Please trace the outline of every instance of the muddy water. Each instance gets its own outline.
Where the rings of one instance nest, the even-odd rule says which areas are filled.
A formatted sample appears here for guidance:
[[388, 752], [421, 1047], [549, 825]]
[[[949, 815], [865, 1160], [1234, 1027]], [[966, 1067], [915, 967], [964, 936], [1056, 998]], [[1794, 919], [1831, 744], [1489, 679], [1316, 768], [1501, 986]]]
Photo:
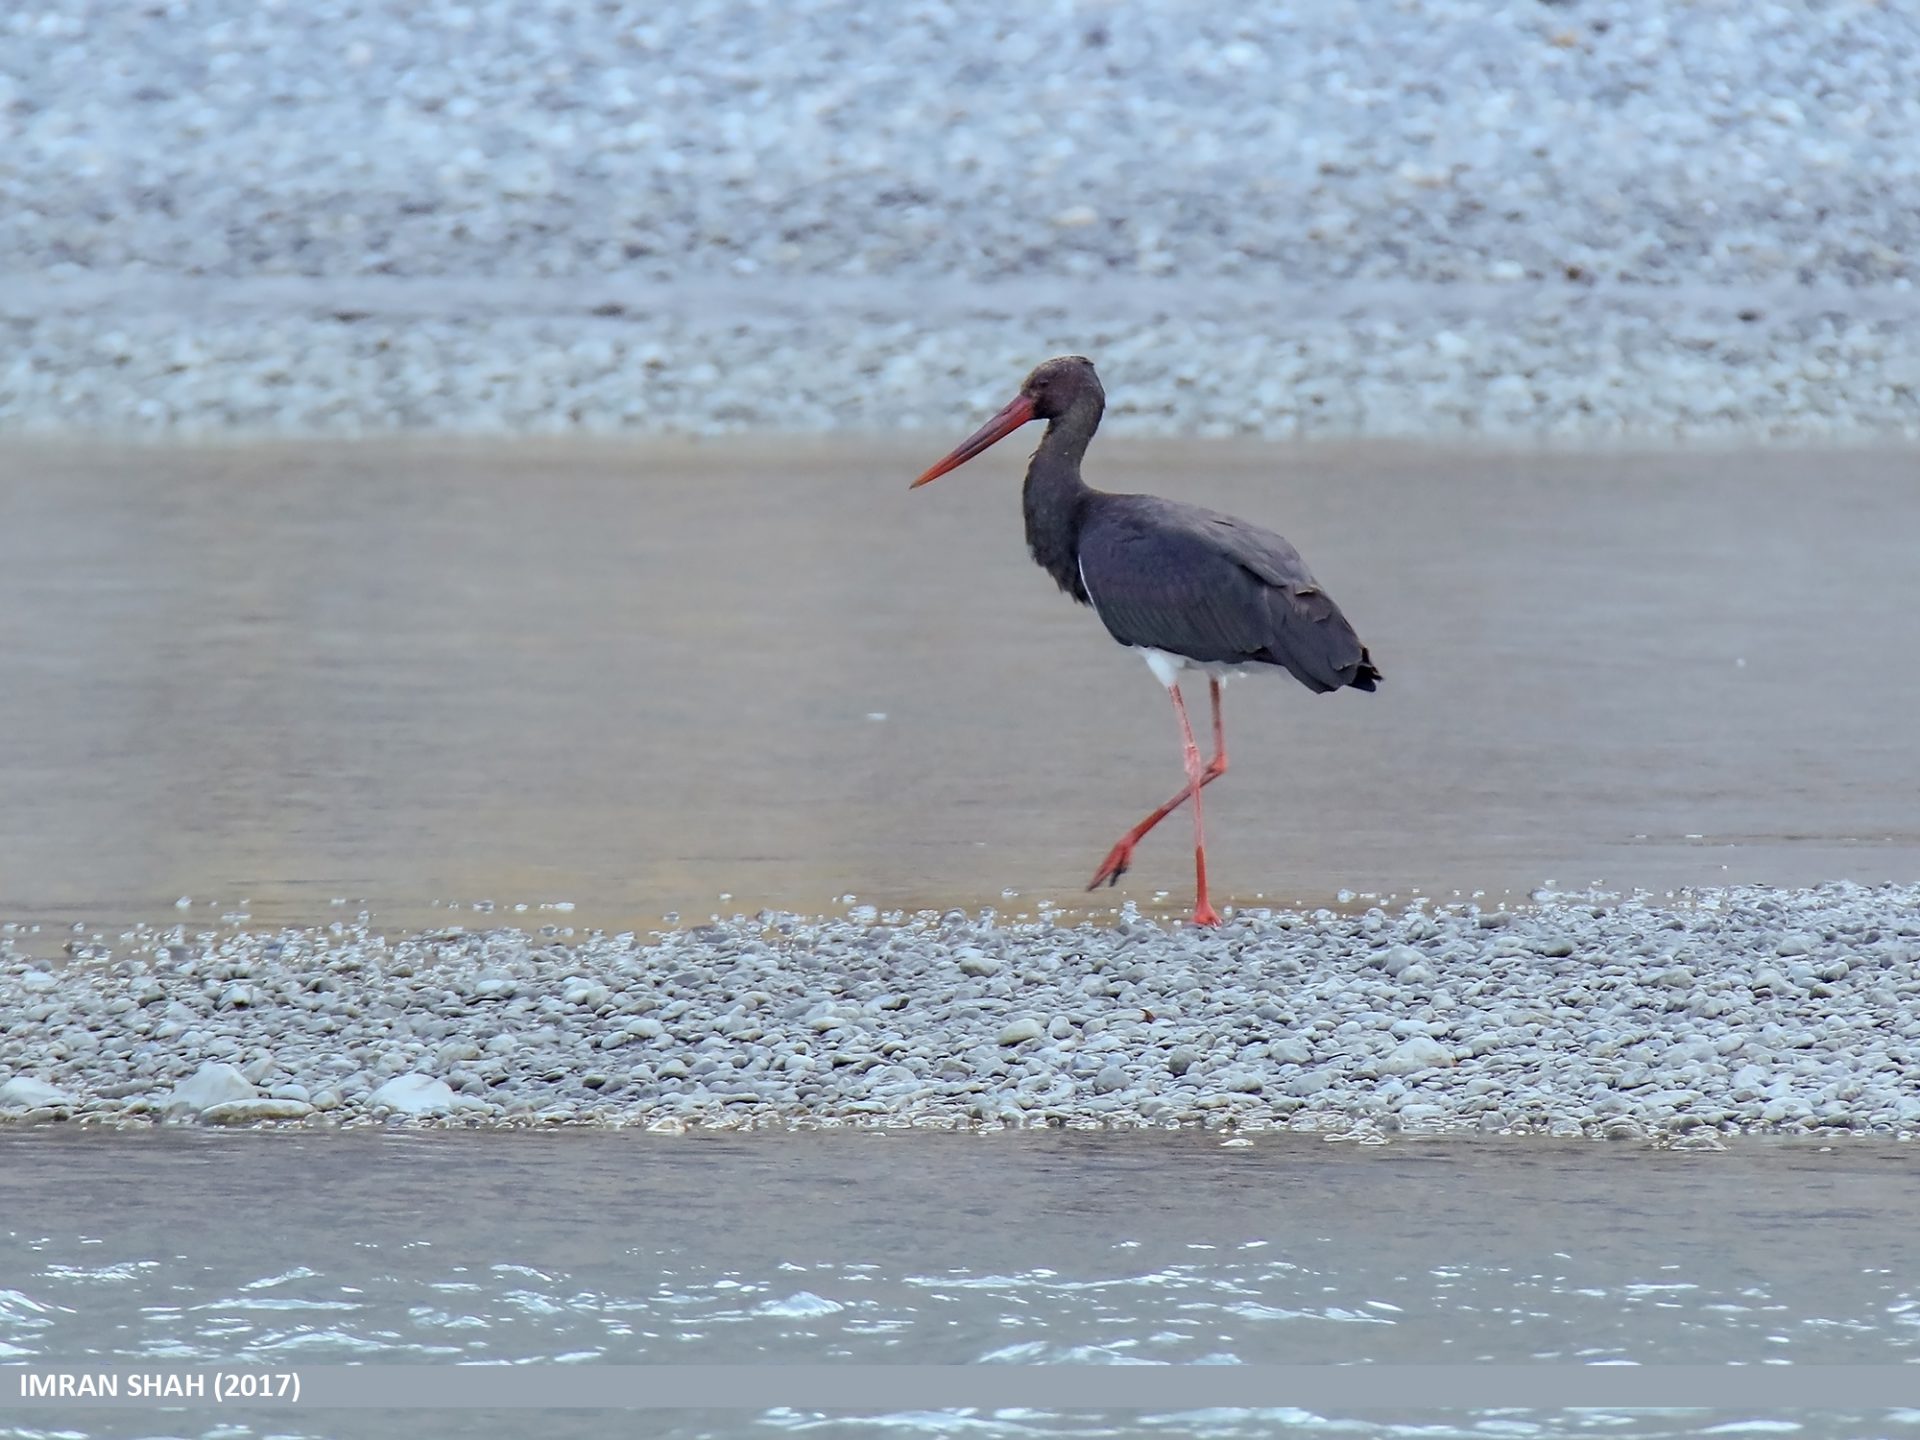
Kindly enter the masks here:
[[[138, 450], [6, 448], [0, 461], [0, 919], [84, 924], [324, 921], [368, 909], [387, 924], [470, 923], [478, 901], [499, 921], [626, 925], [772, 906], [830, 911], [847, 893], [881, 906], [1085, 904], [1081, 886], [1118, 832], [1178, 786], [1175, 722], [1151, 674], [1029, 563], [1020, 536], [1015, 445], [910, 496], [905, 481], [954, 437], [906, 443], [338, 446]], [[1547, 457], [1375, 448], [1144, 445], [1101, 441], [1095, 483], [1173, 493], [1268, 522], [1293, 538], [1366, 637], [1389, 679], [1378, 695], [1313, 696], [1289, 682], [1245, 682], [1227, 692], [1231, 772], [1207, 792], [1215, 895], [1246, 903], [1483, 891], [1920, 878], [1920, 466], [1912, 453]], [[1191, 863], [1182, 816], [1142, 847], [1133, 874], [1097, 901], [1184, 904]]]

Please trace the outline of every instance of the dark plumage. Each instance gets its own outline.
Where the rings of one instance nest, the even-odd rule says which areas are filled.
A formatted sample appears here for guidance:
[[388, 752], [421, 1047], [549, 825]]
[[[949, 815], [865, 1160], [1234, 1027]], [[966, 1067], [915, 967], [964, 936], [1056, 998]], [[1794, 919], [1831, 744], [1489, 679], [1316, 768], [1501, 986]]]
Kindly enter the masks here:
[[[1196, 923], [1217, 923], [1207, 896], [1199, 789], [1227, 768], [1220, 715], [1219, 676], [1257, 666], [1277, 666], [1320, 694], [1348, 687], [1372, 692], [1382, 677], [1355, 631], [1288, 541], [1271, 531], [1214, 511], [1149, 495], [1107, 493], [1085, 485], [1079, 466], [1104, 411], [1104, 391], [1089, 359], [1066, 355], [1034, 369], [1013, 402], [913, 483], [918, 486], [962, 464], [1031, 419], [1050, 422], [1029, 464], [1022, 497], [1028, 544], [1034, 558], [1071, 597], [1092, 607], [1116, 641], [1143, 651], [1171, 694], [1182, 728], [1189, 785], [1117, 844], [1093, 881], [1113, 883], [1128, 866], [1134, 844], [1178, 804], [1194, 799], [1197, 879]], [[1203, 772], [1177, 683], [1179, 668], [1198, 667], [1210, 673], [1216, 756]]]
[[1083, 590], [1109, 632], [1123, 644], [1163, 650], [1206, 666], [1240, 667], [1258, 663], [1282, 667], [1312, 690], [1323, 693], [1346, 686], [1372, 691], [1380, 677], [1365, 647], [1336, 605], [1320, 590], [1291, 543], [1271, 532], [1202, 508], [1145, 495], [1089, 493], [1077, 542]]

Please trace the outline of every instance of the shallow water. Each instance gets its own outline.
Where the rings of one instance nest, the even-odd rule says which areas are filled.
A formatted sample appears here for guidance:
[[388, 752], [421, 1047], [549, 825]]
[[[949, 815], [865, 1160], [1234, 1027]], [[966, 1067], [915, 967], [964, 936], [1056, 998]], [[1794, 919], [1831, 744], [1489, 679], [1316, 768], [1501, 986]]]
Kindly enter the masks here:
[[1707, 1155], [1629, 1147], [1451, 1140], [1371, 1146], [1276, 1134], [1225, 1147], [1218, 1136], [826, 1134], [723, 1137], [218, 1134], [91, 1135], [45, 1130], [0, 1134], [0, 1272], [11, 1278], [0, 1326], [9, 1359], [346, 1362], [351, 1360], [858, 1361], [943, 1364], [1084, 1359], [1290, 1363], [1563, 1361], [1869, 1363], [1920, 1359], [1920, 1199], [1909, 1145], [1748, 1144]]
[[[1085, 905], [1081, 886], [1114, 837], [1180, 782], [1173, 718], [1148, 672], [1031, 566], [1021, 542], [1014, 444], [911, 496], [904, 483], [954, 436], [909, 443], [409, 444], [114, 450], [7, 448], [0, 476], [0, 920], [87, 924], [324, 921], [363, 909], [402, 927], [465, 920], [486, 900], [496, 920], [622, 926], [776, 906], [831, 911], [847, 893], [883, 907]], [[1248, 515], [1289, 533], [1369, 641], [1389, 680], [1380, 694], [1320, 697], [1266, 680], [1228, 689], [1229, 774], [1206, 792], [1215, 893], [1245, 903], [1565, 887], [1920, 878], [1920, 708], [1919, 496], [1912, 453], [1547, 457], [1386, 448], [1102, 443], [1089, 473], [1110, 488], [1152, 488]], [[1183, 907], [1192, 876], [1183, 816], [1144, 844], [1123, 888], [1095, 898]]]
[[[1578, 1144], [1442, 1141], [1356, 1147], [1303, 1136], [1266, 1136], [1232, 1147], [1206, 1135], [767, 1135], [681, 1139], [639, 1135], [94, 1135], [44, 1130], [0, 1136], [0, 1358], [82, 1366], [113, 1363], [842, 1362], [1595, 1363], [1910, 1364], [1920, 1359], [1920, 1199], [1909, 1146], [1747, 1144], [1713, 1155]], [[1263, 1433], [1244, 1411], [1168, 1428]], [[803, 1415], [771, 1413], [730, 1423], [763, 1432], [808, 1429]], [[1688, 1427], [1642, 1418], [1590, 1426], [1597, 1433], [1667, 1433]], [[1041, 1415], [999, 1433], [1070, 1433], [1066, 1418]], [[674, 1433], [729, 1433], [691, 1420]]]

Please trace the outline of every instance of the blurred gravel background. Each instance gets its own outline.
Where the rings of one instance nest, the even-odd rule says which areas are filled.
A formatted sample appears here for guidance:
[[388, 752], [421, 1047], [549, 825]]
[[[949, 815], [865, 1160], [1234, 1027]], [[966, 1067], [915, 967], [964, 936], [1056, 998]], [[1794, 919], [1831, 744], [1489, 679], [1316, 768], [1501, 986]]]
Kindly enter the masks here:
[[1920, 10], [1902, 0], [1767, 5], [1750, 0], [1325, 0], [1227, 7], [1163, 0], [1004, 5], [385, 0], [21, 0], [0, 17], [0, 430], [74, 433], [953, 428], [1047, 353], [1079, 349], [1101, 362], [1119, 427], [1154, 433], [1920, 438]]

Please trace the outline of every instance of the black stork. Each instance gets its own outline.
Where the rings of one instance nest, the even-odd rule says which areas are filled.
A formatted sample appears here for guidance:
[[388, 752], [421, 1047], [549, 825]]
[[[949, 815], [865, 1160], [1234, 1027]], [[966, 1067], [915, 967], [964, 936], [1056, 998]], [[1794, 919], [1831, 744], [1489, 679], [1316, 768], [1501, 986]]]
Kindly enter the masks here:
[[[1352, 626], [1312, 577], [1296, 549], [1280, 535], [1231, 516], [1150, 495], [1107, 493], [1082, 480], [1080, 464], [1104, 412], [1105, 394], [1091, 361], [1078, 355], [1050, 359], [1033, 370], [1012, 402], [911, 483], [914, 489], [962, 465], [1034, 418], [1049, 422], [1028, 466], [1023, 492], [1026, 535], [1033, 558], [1072, 599], [1091, 607], [1117, 642], [1138, 651], [1171, 696], [1181, 733], [1187, 785], [1117, 841], [1087, 887], [1115, 883], [1129, 866], [1134, 848], [1151, 829], [1189, 798], [1193, 801], [1196, 884], [1195, 925], [1219, 925], [1208, 891], [1200, 790], [1228, 769], [1220, 709], [1222, 678], [1277, 666], [1318, 694], [1349, 687], [1372, 692], [1382, 677]], [[1214, 735], [1214, 756], [1203, 768], [1178, 681], [1182, 670], [1201, 669], [1209, 675]]]

